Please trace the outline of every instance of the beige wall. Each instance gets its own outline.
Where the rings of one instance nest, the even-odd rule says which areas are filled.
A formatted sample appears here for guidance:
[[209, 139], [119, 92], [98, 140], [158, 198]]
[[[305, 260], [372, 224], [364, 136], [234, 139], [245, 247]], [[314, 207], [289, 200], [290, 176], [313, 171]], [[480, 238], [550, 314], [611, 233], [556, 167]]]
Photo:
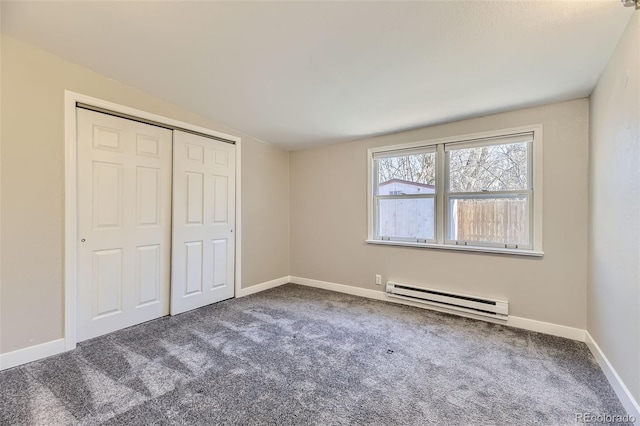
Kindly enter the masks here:
[[[374, 274], [382, 274], [383, 282], [394, 280], [454, 291], [509, 300], [511, 315], [584, 329], [586, 325], [587, 218], [588, 99], [574, 101], [521, 110], [308, 150], [292, 152], [290, 162], [291, 184], [291, 275], [383, 291], [382, 287], [374, 285]], [[544, 189], [543, 240], [545, 256], [541, 258], [456, 252], [441, 250], [370, 245], [363, 243], [367, 236], [367, 148], [527, 125], [544, 124]]]
[[243, 226], [242, 231], [243, 253], [242, 283], [246, 287], [289, 275], [289, 152], [279, 150], [261, 142], [247, 149], [243, 145], [242, 160]]
[[289, 262], [288, 233], [288, 167], [289, 153], [270, 146], [185, 110], [17, 41], [3, 36], [1, 40], [2, 57], [1, 72], [1, 121], [1, 197], [2, 211], [0, 307], [0, 354], [63, 337], [63, 313], [64, 159], [63, 96], [66, 89], [242, 137], [242, 282], [244, 287], [288, 275]]
[[591, 100], [590, 175], [589, 208], [590, 212], [589, 227], [588, 313], [587, 329], [635, 398], [640, 402], [640, 81], [640, 13], [634, 13], [609, 63], [600, 78]]

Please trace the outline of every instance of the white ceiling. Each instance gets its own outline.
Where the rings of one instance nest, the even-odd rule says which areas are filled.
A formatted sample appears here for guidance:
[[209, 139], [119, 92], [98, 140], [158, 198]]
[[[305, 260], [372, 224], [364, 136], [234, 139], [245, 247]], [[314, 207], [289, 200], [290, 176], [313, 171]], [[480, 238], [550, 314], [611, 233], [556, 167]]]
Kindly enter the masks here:
[[589, 96], [633, 11], [616, 0], [595, 1], [274, 2], [2, 2], [2, 32], [234, 128], [249, 135], [289, 150], [327, 143], [332, 143], [511, 109]]

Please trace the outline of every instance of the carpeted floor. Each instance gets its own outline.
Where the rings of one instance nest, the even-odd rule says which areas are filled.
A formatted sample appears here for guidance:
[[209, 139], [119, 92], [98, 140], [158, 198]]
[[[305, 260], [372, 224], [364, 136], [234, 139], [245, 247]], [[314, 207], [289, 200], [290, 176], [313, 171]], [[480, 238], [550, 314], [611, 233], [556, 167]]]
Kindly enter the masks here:
[[367, 424], [372, 425], [576, 425], [576, 413], [621, 414], [626, 413], [584, 343], [435, 312], [289, 284], [241, 299], [226, 301], [174, 317], [166, 317], [79, 344], [76, 350], [0, 373], [0, 425], [44, 425], [73, 424], [206, 425], [222, 424], [309, 425]]

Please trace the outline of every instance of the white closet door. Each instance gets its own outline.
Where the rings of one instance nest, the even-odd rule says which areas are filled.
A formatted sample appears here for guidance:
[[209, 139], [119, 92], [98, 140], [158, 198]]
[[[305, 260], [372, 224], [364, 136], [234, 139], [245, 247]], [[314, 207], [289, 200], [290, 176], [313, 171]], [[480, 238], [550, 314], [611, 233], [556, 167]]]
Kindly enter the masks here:
[[172, 266], [171, 311], [173, 315], [229, 298], [234, 297], [235, 229], [235, 145], [179, 131], [174, 131], [174, 148]]
[[78, 342], [169, 314], [172, 133], [170, 130], [77, 108], [78, 166], [78, 260], [77, 326]]

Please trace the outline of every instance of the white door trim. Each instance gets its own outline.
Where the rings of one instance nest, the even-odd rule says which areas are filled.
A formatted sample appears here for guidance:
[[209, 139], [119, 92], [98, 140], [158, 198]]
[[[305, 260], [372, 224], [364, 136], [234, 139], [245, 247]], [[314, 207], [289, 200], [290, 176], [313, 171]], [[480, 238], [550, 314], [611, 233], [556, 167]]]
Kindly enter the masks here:
[[229, 140], [235, 142], [236, 148], [236, 209], [235, 276], [235, 295], [239, 296], [241, 285], [241, 198], [241, 138], [147, 112], [74, 92], [65, 90], [65, 199], [64, 276], [65, 308], [64, 337], [66, 350], [73, 350], [77, 344], [76, 327], [77, 254], [77, 169], [76, 104], [80, 103], [155, 122]]

